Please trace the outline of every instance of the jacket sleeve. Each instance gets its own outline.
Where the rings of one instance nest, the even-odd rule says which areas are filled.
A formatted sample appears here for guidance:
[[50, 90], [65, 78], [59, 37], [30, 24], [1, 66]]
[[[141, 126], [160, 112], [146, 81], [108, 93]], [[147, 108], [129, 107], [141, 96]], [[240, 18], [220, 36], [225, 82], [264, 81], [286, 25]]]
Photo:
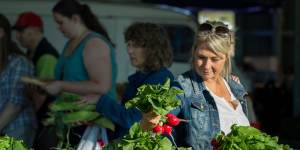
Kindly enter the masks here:
[[142, 115], [140, 111], [134, 108], [130, 109], [126, 109], [124, 105], [109, 97], [110, 96], [103, 95], [98, 102], [96, 107], [96, 111], [102, 114], [106, 117], [110, 119], [114, 122], [121, 126], [121, 127], [129, 129], [133, 123], [141, 121]]
[[[130, 109], [126, 109], [124, 105], [106, 95], [105, 95], [100, 98], [100, 99], [97, 104], [96, 108], [97, 112], [101, 113], [102, 114], [106, 117], [110, 119], [114, 122], [120, 125], [121, 127], [129, 129], [135, 122], [139, 122], [142, 118], [142, 114], [138, 109], [134, 108]], [[161, 71], [163, 72], [158, 72], [148, 77], [147, 78], [141, 85], [144, 84], [162, 84], [169, 78], [170, 78], [172, 82], [174, 78], [171, 72], [167, 71]]]

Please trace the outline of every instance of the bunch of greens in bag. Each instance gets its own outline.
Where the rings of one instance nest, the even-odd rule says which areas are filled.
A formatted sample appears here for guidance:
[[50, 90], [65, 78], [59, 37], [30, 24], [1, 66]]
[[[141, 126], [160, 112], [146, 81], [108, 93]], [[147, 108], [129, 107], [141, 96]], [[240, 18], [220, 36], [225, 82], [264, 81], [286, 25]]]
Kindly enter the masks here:
[[[72, 149], [69, 142], [69, 138], [70, 128], [75, 124], [79, 122], [87, 122], [91, 123], [96, 124], [102, 127], [107, 128], [114, 131], [115, 126], [112, 122], [97, 112], [96, 111], [96, 106], [95, 104], [91, 104], [81, 105], [76, 104], [76, 101], [80, 100], [81, 98], [79, 95], [70, 93], [62, 93], [55, 102], [53, 102], [50, 106], [50, 111], [48, 114], [49, 117], [44, 121], [44, 125], [53, 125], [55, 126], [57, 137], [58, 135], [59, 142], [57, 146], [57, 149], [63, 149], [70, 150]], [[70, 135], [73, 136], [79, 136], [77, 135]]]

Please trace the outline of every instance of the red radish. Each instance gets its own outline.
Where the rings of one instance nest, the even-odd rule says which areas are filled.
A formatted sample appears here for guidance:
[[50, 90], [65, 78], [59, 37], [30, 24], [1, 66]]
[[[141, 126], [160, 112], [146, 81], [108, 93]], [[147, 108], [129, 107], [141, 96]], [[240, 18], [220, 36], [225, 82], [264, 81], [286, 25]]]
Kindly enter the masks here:
[[168, 124], [171, 126], [176, 126], [181, 122], [189, 122], [186, 120], [180, 119], [176, 116], [174, 114], [170, 114], [170, 113], [166, 115]]
[[167, 119], [168, 125], [172, 126], [176, 126], [180, 123], [180, 119], [175, 116], [173, 117], [168, 117]]
[[253, 127], [257, 129], [261, 129], [261, 124], [258, 122], [253, 121], [255, 122], [250, 122], [250, 126]]
[[168, 113], [170, 114], [166, 114], [167, 119], [168, 118], [171, 118], [176, 117], [174, 114]]
[[211, 142], [212, 147], [213, 145], [213, 150], [217, 150], [219, 145], [219, 143], [216, 139], [212, 139]]
[[105, 146], [105, 142], [101, 139], [100, 139], [96, 141], [98, 142], [96, 143], [98, 143], [100, 147], [104, 147]]
[[164, 124], [166, 125], [163, 125], [164, 133], [170, 135], [171, 135], [172, 131], [172, 127], [168, 125]]
[[164, 130], [163, 126], [159, 125], [157, 125], [151, 130], [155, 133], [160, 134], [164, 133]]
[[211, 145], [214, 146], [218, 146], [219, 142], [215, 139], [212, 139], [211, 141]]

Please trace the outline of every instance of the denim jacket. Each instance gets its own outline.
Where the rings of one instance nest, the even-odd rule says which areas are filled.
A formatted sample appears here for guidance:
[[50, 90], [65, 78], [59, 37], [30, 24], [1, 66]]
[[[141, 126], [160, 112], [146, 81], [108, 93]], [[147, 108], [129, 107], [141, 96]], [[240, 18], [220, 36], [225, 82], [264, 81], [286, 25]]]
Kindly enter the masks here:
[[[179, 76], [178, 77], [175, 83], [175, 87], [178, 86], [184, 91], [184, 94], [178, 95], [178, 99], [180, 99], [182, 103], [180, 107], [171, 112], [175, 114], [179, 117], [190, 121], [187, 123], [182, 123], [175, 128], [175, 132], [176, 142], [179, 146], [191, 147], [195, 150], [205, 150], [212, 149], [210, 142], [215, 135], [220, 132], [220, 124], [218, 112], [217, 107], [212, 96], [210, 94], [204, 85], [203, 80], [192, 69]], [[231, 79], [227, 80], [227, 81], [233, 93], [240, 102], [242, 106], [244, 112], [247, 117], [247, 105], [245, 96], [247, 94], [242, 85], [236, 82]]]

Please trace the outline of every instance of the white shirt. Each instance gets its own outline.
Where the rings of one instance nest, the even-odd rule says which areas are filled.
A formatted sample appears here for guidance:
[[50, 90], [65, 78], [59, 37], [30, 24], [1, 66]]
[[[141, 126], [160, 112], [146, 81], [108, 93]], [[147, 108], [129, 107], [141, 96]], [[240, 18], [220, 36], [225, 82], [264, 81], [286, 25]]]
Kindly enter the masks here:
[[223, 97], [220, 97], [215, 94], [207, 87], [206, 87], [212, 96], [216, 104], [220, 121], [220, 127], [222, 131], [226, 134], [230, 133], [231, 129], [229, 128], [234, 124], [245, 126], [250, 126], [249, 120], [247, 118], [243, 111], [242, 107], [240, 103], [233, 94], [228, 84], [225, 79], [223, 79], [224, 83], [225, 83], [226, 87], [229, 92], [231, 96], [231, 100], [235, 101], [236, 104], [237, 102], [237, 106], [235, 110]]

